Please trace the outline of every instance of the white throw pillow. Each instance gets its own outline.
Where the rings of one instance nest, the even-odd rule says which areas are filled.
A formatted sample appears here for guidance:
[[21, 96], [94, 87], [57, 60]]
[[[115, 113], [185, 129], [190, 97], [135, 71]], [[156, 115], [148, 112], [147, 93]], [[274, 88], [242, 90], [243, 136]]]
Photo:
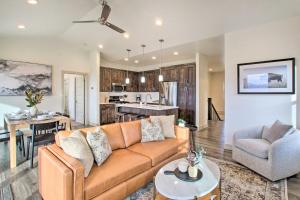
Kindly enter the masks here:
[[78, 129], [77, 131], [72, 132], [70, 136], [68, 137], [64, 137], [60, 139], [60, 144], [65, 153], [77, 159], [83, 164], [84, 168], [84, 176], [87, 177], [92, 167], [94, 162], [94, 158], [90, 148], [85, 138]]
[[166, 138], [176, 138], [175, 129], [175, 115], [171, 115], [167, 116], [150, 116], [151, 121], [152, 120], [155, 119], [159, 119], [160, 121], [163, 133]]
[[160, 141], [165, 139], [163, 134], [159, 119], [154, 119], [150, 121], [147, 119], [142, 119], [141, 122], [141, 127], [142, 137], [141, 142], [144, 143], [142, 142]]
[[93, 132], [87, 132], [87, 134], [86, 138], [89, 145], [90, 146], [94, 156], [96, 162], [99, 167], [112, 153], [112, 150], [107, 137], [106, 135], [101, 128], [100, 128]]

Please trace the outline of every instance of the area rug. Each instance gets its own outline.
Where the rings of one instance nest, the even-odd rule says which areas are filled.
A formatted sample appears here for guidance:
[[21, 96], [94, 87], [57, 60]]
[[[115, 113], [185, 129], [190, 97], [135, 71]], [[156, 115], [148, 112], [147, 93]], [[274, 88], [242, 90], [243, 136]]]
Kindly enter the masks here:
[[[286, 179], [275, 182], [272, 182], [252, 171], [241, 165], [231, 162], [208, 157], [211, 160], [218, 164], [220, 168], [221, 172], [221, 199], [224, 200], [287, 200], [287, 183]], [[152, 200], [153, 198], [154, 185], [152, 181], [146, 186], [133, 194], [129, 197], [126, 198], [126, 200]]]

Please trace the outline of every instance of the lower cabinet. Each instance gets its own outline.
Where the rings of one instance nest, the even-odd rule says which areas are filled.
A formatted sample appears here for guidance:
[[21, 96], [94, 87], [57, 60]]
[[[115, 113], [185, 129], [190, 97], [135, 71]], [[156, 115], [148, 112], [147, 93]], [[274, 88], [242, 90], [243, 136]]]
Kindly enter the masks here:
[[100, 104], [100, 123], [101, 125], [106, 124], [114, 123], [115, 121], [115, 108], [116, 110], [115, 104]]

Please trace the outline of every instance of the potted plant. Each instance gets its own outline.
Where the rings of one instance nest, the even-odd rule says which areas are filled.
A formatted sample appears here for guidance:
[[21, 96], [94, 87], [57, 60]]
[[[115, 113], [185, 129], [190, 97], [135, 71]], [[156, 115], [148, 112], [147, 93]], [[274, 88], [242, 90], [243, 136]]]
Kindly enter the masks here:
[[179, 119], [177, 120], [178, 126], [183, 127], [185, 127], [186, 121], [182, 119]]
[[41, 102], [43, 99], [44, 95], [42, 91], [38, 91], [34, 92], [33, 90], [29, 88], [30, 89], [26, 89], [25, 94], [26, 98], [25, 99], [28, 103], [27, 107], [31, 108], [30, 109], [30, 115], [32, 116], [36, 116], [38, 112], [37, 106], [36, 105], [41, 103]]

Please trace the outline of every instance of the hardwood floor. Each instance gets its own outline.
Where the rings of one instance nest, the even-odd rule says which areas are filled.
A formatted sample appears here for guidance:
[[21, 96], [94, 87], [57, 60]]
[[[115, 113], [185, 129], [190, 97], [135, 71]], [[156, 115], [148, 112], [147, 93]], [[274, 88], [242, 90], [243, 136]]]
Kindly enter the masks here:
[[[31, 169], [29, 163], [22, 158], [20, 150], [18, 153], [18, 167], [12, 170], [8, 168], [9, 161], [8, 150], [8, 144], [3, 144], [3, 142], [0, 146], [0, 200], [4, 199], [8, 199], [9, 196], [13, 195], [14, 199], [41, 199], [38, 191], [38, 187], [37, 162], [35, 159], [35, 168]], [[231, 156], [231, 151], [227, 150], [224, 150], [224, 132], [223, 130], [224, 126], [223, 122], [214, 122], [209, 122], [209, 127], [196, 133], [195, 136], [195, 140], [197, 144], [202, 144], [200, 145], [206, 149], [207, 155], [213, 157], [226, 160], [232, 161]], [[300, 200], [300, 174], [297, 175], [288, 179], [288, 192], [289, 200]], [[76, 127], [73, 127], [73, 129], [80, 128], [80, 126]]]

